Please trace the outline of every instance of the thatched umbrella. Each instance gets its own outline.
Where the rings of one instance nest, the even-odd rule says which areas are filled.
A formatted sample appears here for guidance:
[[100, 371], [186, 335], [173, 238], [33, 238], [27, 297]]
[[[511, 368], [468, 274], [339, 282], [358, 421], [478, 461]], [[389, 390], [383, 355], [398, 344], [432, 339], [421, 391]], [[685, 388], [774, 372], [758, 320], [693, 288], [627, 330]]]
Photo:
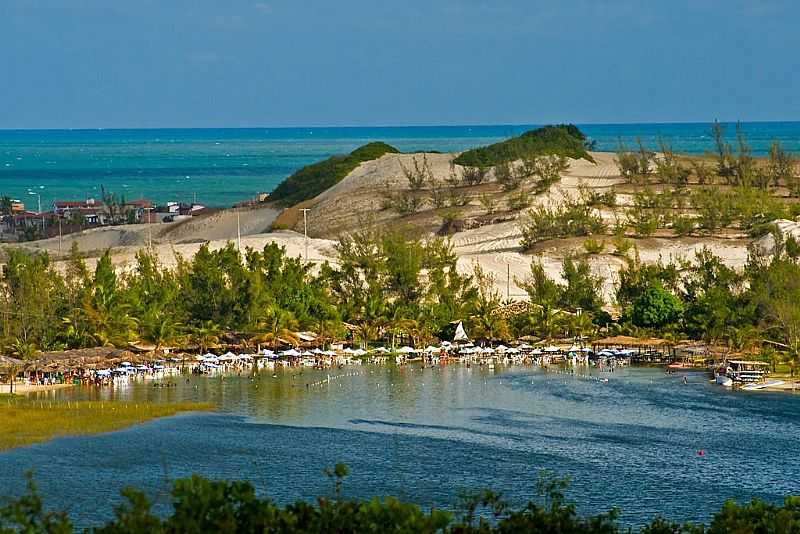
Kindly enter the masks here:
[[143, 355], [137, 355], [130, 351], [118, 349], [114, 347], [95, 347], [97, 348], [76, 349], [64, 351], [41, 353], [38, 358], [31, 362], [31, 368], [38, 370], [55, 371], [69, 371], [79, 369], [91, 369], [109, 367], [125, 361], [133, 363], [143, 363], [149, 360]]

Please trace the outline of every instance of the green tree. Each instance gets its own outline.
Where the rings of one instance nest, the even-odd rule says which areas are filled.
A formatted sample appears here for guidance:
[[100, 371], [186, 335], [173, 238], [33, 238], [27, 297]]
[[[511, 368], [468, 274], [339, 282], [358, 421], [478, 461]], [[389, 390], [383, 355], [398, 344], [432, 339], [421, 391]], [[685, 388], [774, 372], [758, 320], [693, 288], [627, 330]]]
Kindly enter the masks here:
[[631, 320], [635, 326], [660, 329], [676, 323], [680, 320], [683, 310], [680, 300], [674, 295], [659, 285], [655, 285], [644, 291], [633, 303], [631, 311]]

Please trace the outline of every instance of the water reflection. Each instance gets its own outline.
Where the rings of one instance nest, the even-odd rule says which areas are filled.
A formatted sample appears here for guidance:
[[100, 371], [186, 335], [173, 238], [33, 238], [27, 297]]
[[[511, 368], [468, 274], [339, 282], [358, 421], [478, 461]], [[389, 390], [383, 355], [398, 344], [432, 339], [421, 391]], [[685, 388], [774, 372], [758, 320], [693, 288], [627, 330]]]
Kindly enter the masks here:
[[[218, 478], [247, 478], [282, 502], [311, 497], [328, 490], [320, 470], [340, 460], [351, 465], [350, 491], [359, 497], [392, 493], [427, 506], [452, 506], [458, 488], [491, 487], [505, 492], [512, 501], [530, 498], [537, 470], [547, 468], [574, 479], [570, 492], [588, 512], [621, 506], [625, 522], [647, 521], [657, 510], [677, 519], [705, 519], [727, 498], [748, 499], [756, 495], [771, 499], [799, 493], [800, 465], [795, 454], [800, 427], [800, 397], [788, 394], [730, 392], [709, 383], [705, 374], [690, 374], [688, 384], [654, 369], [628, 369], [600, 376], [593, 372], [575, 375], [524, 368], [451, 367], [369, 366], [322, 371], [310, 369], [221, 377], [179, 377], [173, 387], [156, 387], [147, 382], [119, 388], [74, 388], [47, 394], [59, 398], [168, 402], [192, 400], [216, 403], [219, 413], [177, 417], [106, 436], [61, 440], [0, 455], [0, 481], [12, 488], [27, 467], [37, 467], [43, 492], [58, 503], [68, 500], [88, 522], [111, 510], [97, 511], [95, 502], [113, 503], [118, 489], [128, 483], [155, 489], [154, 480], [162, 480], [164, 468], [153, 458], [162, 458], [173, 477], [198, 472]], [[74, 480], [63, 480], [41, 466], [62, 462], [82, 465]], [[108, 471], [109, 462], [126, 469]]]

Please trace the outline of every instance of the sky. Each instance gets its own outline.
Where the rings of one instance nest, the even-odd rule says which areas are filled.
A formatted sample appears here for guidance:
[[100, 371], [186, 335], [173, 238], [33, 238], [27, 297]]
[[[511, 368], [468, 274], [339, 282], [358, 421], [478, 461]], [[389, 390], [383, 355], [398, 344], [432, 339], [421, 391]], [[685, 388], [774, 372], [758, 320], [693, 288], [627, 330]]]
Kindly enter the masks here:
[[800, 70], [798, 66], [800, 1], [758, 0], [405, 0], [401, 2], [374, 0], [0, 0], [0, 128], [91, 128], [420, 125], [663, 122], [726, 120], [800, 120]]

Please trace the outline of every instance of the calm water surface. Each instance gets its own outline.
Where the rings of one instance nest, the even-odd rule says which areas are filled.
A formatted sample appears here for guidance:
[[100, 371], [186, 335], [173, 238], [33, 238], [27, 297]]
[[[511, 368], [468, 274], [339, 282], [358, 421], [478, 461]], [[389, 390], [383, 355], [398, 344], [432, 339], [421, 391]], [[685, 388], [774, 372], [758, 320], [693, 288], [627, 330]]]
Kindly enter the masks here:
[[[796, 455], [800, 433], [800, 396], [789, 394], [751, 394], [727, 392], [708, 383], [706, 374], [689, 375], [689, 384], [655, 369], [628, 369], [608, 375], [609, 383], [522, 367], [490, 370], [457, 366], [427, 369], [365, 366], [333, 371], [293, 371], [272, 375], [180, 379], [178, 387], [158, 390], [146, 383], [119, 389], [82, 388], [49, 394], [57, 397], [168, 401], [185, 400], [211, 401], [219, 407], [217, 413], [184, 415], [101, 436], [62, 439], [0, 454], [0, 485], [6, 494], [19, 490], [24, 471], [35, 468], [37, 481], [50, 506], [68, 509], [82, 526], [108, 519], [121, 488], [130, 484], [160, 495], [167, 479], [198, 473], [214, 478], [251, 480], [262, 492], [283, 503], [331, 493], [322, 468], [344, 461], [352, 470], [344, 489], [353, 496], [396, 494], [425, 506], [454, 507], [460, 489], [494, 488], [518, 504], [533, 495], [538, 471], [545, 468], [573, 478], [568, 495], [581, 503], [582, 512], [598, 512], [619, 505], [625, 524], [644, 523], [659, 511], [673, 519], [705, 520], [728, 498], [743, 500], [758, 496], [777, 501], [789, 494], [800, 494], [800, 461]], [[330, 375], [328, 384], [316, 383]]]

